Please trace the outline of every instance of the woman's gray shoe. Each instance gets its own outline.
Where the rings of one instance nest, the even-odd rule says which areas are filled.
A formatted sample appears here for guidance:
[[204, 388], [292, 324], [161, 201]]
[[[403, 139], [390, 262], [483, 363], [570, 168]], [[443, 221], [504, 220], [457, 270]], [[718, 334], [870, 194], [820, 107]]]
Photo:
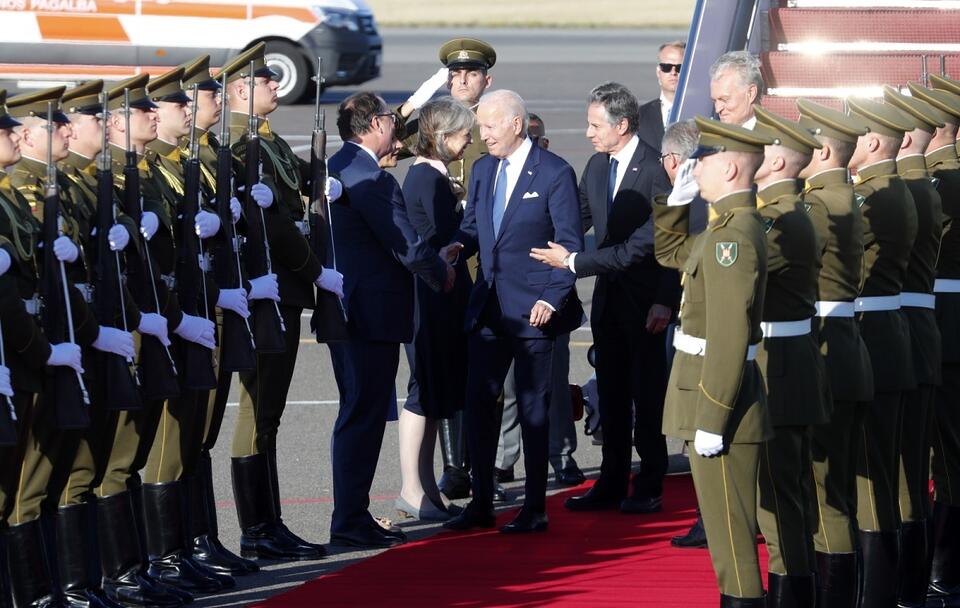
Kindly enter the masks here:
[[451, 519], [451, 514], [445, 511], [439, 509], [428, 499], [424, 499], [425, 506], [418, 508], [414, 507], [401, 497], [396, 497], [394, 505], [397, 511], [402, 517], [410, 518], [422, 521], [433, 521], [442, 522]]

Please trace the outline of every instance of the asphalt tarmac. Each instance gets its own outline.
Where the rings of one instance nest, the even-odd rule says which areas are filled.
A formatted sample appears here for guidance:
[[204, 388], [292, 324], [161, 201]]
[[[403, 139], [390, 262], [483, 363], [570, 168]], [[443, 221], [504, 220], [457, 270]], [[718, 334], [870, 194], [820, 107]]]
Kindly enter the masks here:
[[[463, 35], [485, 39], [497, 50], [498, 62], [491, 72], [494, 88], [515, 89], [527, 102], [529, 110], [543, 117], [552, 150], [567, 160], [579, 175], [593, 150], [584, 136], [587, 94], [594, 85], [613, 80], [627, 85], [642, 101], [659, 95], [654, 73], [658, 44], [687, 37], [684, 30], [517, 30], [385, 29], [383, 76], [360, 87], [328, 89], [320, 99], [327, 112], [327, 126], [330, 131], [328, 154], [333, 154], [342, 142], [335, 135], [336, 104], [359, 88], [379, 91], [391, 105], [399, 105], [440, 66], [436, 52], [444, 41]], [[327, 542], [333, 503], [330, 445], [331, 433], [337, 413], [338, 394], [326, 345], [315, 344], [304, 316], [298, 362], [278, 438], [281, 492], [284, 520], [293, 531], [314, 542]], [[329, 548], [331, 554], [322, 561], [287, 564], [263, 562], [260, 574], [238, 578], [235, 591], [198, 599], [194, 607], [244, 606], [377, 553]], [[400, 488], [396, 422], [387, 423], [378, 470], [371, 493], [371, 512], [376, 516], [390, 518], [415, 539], [438, 532], [439, 526], [399, 520], [392, 503]], [[235, 380], [220, 438], [214, 452], [214, 470], [221, 538], [226, 546], [238, 551], [239, 537], [230, 479], [229, 460], [238, 393]], [[314, 112], [312, 104], [282, 107], [270, 117], [274, 130], [284, 136], [299, 154], [308, 155]], [[592, 373], [585, 356], [593, 338], [587, 325], [572, 334], [570, 383], [584, 383]], [[582, 434], [583, 422], [577, 422], [579, 447], [574, 456], [587, 476], [597, 475], [601, 450]], [[522, 500], [523, 462], [517, 466], [517, 482], [506, 484], [511, 500], [506, 506], [518, 506]], [[588, 314], [593, 280], [580, 280], [576, 288]], [[405, 397], [408, 371], [403, 355], [396, 384], [398, 397]], [[687, 467], [675, 441], [671, 443], [671, 468], [675, 470]], [[401, 183], [409, 160], [393, 171]], [[551, 480], [550, 491], [562, 490]], [[442, 470], [438, 448], [437, 474]]]

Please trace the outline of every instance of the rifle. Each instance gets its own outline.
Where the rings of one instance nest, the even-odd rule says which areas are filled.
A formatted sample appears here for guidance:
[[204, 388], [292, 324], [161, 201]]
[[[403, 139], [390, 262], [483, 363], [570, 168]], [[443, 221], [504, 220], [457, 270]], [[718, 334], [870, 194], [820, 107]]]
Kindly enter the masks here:
[[[97, 214], [96, 218], [98, 259], [97, 264], [95, 314], [101, 326], [115, 327], [116, 315], [119, 309], [123, 330], [128, 332], [124, 296], [124, 288], [121, 276], [120, 253], [110, 251], [108, 234], [116, 220], [114, 202], [113, 179], [107, 141], [108, 95], [104, 91], [101, 95], [102, 119], [101, 151], [97, 161]], [[128, 410], [141, 408], [142, 404], [139, 392], [139, 380], [133, 359], [110, 353], [98, 353], [104, 384], [105, 405], [109, 409]]]
[[[47, 103], [47, 170], [44, 200], [43, 234], [44, 250], [44, 273], [41, 287], [43, 300], [42, 322], [46, 336], [51, 343], [75, 342], [72, 308], [64, 263], [56, 258], [54, 251], [54, 243], [60, 235], [60, 198], [52, 152], [54, 125], [52, 100]], [[46, 366], [44, 397], [55, 403], [58, 428], [63, 429], [86, 428], [90, 422], [88, 408], [90, 401], [81, 373], [64, 366]]]
[[[313, 252], [323, 267], [327, 267], [328, 258], [334, 271], [336, 268], [336, 256], [333, 235], [329, 201], [326, 195], [327, 163], [326, 145], [327, 137], [325, 126], [325, 110], [321, 108], [320, 99], [324, 82], [322, 58], [318, 58], [314, 123], [311, 141], [310, 175], [311, 179], [311, 200], [305, 212], [304, 225], [309, 227], [308, 237]], [[310, 325], [318, 343], [344, 341], [348, 339], [346, 312], [342, 301], [337, 295], [316, 287], [316, 304], [311, 318]]]
[[[200, 166], [196, 127], [196, 115], [198, 104], [198, 87], [194, 84], [189, 145], [190, 156], [185, 163], [184, 176], [184, 193], [181, 211], [180, 228], [180, 241], [177, 246], [178, 254], [176, 277], [178, 297], [184, 313], [209, 319], [209, 309], [201, 239], [195, 232], [195, 218], [199, 209], [200, 187]], [[183, 340], [184, 387], [191, 390], [207, 390], [216, 388], [217, 380], [212, 359], [212, 351], [201, 345]], [[203, 297], [203, 315], [198, 308], [198, 298]], [[202, 294], [198, 293], [198, 285], [202, 287]]]
[[[227, 103], [225, 98], [223, 102], [224, 110], [221, 115], [219, 147], [217, 151], [216, 186], [216, 201], [217, 211], [225, 238], [218, 239], [219, 246], [215, 253], [215, 268], [219, 285], [234, 289], [243, 287], [243, 279], [239, 243], [229, 203], [233, 192], [232, 161]], [[221, 368], [227, 372], [256, 369], [255, 351], [256, 346], [249, 320], [228, 309], [222, 309], [222, 317], [220, 359]], [[227, 96], [227, 83], [225, 74], [222, 78], [222, 95]]]
[[[177, 376], [177, 370], [169, 349], [155, 336], [143, 334], [141, 338], [139, 357], [140, 380], [145, 398], [152, 401], [178, 396], [180, 391]], [[157, 313], [161, 311], [153, 266], [148, 243], [145, 239], [142, 244], [142, 256], [138, 247], [128, 247], [126, 256], [128, 261], [128, 280], [131, 291], [140, 310]], [[124, 89], [125, 127], [126, 131], [124, 177], [124, 211], [133, 221], [136, 226], [140, 226], [143, 204], [141, 195], [138, 162], [136, 150], [132, 148], [130, 136], [130, 108], [129, 89]]]
[[[254, 276], [261, 276], [272, 273], [272, 263], [269, 244], [266, 233], [264, 212], [254, 199], [251, 191], [253, 186], [261, 180], [262, 168], [257, 116], [254, 112], [254, 89], [255, 85], [254, 60], [249, 64], [248, 135], [246, 143], [245, 186], [244, 206], [248, 230], [248, 239], [246, 248], [248, 267]], [[284, 334], [286, 330], [277, 302], [270, 300], [254, 300], [251, 305], [255, 343], [259, 353], [276, 353], [285, 351]]]

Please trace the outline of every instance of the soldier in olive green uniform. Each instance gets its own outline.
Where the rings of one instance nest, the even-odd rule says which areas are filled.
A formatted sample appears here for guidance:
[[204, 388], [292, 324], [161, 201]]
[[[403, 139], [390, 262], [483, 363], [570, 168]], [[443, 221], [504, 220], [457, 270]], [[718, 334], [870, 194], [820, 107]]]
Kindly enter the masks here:
[[[262, 209], [275, 279], [279, 286], [279, 309], [283, 319], [285, 351], [281, 353], [257, 353], [257, 370], [240, 372], [240, 406], [232, 447], [232, 469], [235, 497], [241, 528], [241, 556], [277, 559], [318, 559], [326, 553], [321, 545], [307, 542], [290, 531], [282, 521], [279, 491], [276, 438], [295, 366], [299, 344], [302, 311], [315, 306], [315, 286], [326, 288], [341, 275], [332, 269], [322, 268], [304, 235], [305, 205], [303, 195], [309, 193], [309, 164], [295, 155], [287, 142], [273, 132], [266, 116], [277, 108], [276, 83], [271, 80], [273, 74], [263, 61], [264, 46], [262, 42], [223, 67], [217, 79], [226, 75], [232, 150], [240, 171], [245, 166], [251, 80], [260, 141], [261, 180], [260, 184], [246, 184]], [[264, 277], [251, 278], [251, 296], [256, 297], [257, 285]], [[253, 75], [249, 73], [251, 61], [255, 62]]]
[[854, 188], [864, 220], [864, 287], [855, 304], [861, 334], [870, 354], [874, 374], [875, 396], [866, 411], [862, 427], [862, 447], [858, 462], [858, 514], [859, 537], [863, 553], [863, 580], [860, 603], [863, 608], [896, 605], [897, 571], [899, 558], [898, 441], [903, 392], [916, 388], [908, 325], [900, 312], [900, 293], [917, 231], [917, 211], [908, 188], [896, 172], [896, 157], [905, 131], [913, 130], [901, 112], [894, 107], [867, 100], [849, 99], [850, 110], [868, 125], [870, 132], [860, 137], [849, 167], [857, 172]]
[[800, 176], [806, 179], [801, 198], [815, 228], [821, 248], [821, 269], [818, 279], [817, 319], [813, 328], [826, 364], [833, 403], [829, 422], [812, 427], [811, 439], [815, 500], [810, 509], [817, 516], [813, 526], [818, 576], [818, 597], [825, 607], [852, 608], [857, 598], [856, 465], [864, 404], [873, 398], [873, 377], [869, 356], [854, 317], [854, 299], [859, 296], [862, 282], [863, 222], [846, 169], [859, 137], [867, 132], [867, 126], [856, 118], [805, 100], [799, 100], [800, 125], [814, 134], [821, 146]]
[[[691, 465], [723, 607], [757, 607], [765, 605], [756, 547], [757, 474], [761, 444], [772, 437], [762, 377], [755, 359], [762, 336], [760, 327], [766, 281], [767, 245], [762, 221], [757, 211], [752, 187], [754, 174], [762, 160], [763, 146], [774, 142], [770, 137], [741, 128], [697, 117], [696, 122], [701, 132], [696, 165], [688, 161], [681, 170], [667, 204], [655, 205], [655, 240], [657, 260], [666, 267], [682, 269], [684, 291], [680, 312], [680, 324], [674, 342], [677, 352], [670, 377], [664, 413], [664, 434], [684, 439], [690, 448]], [[709, 204], [708, 229], [695, 237], [688, 234], [690, 196], [684, 196], [691, 184], [691, 170], [694, 166], [700, 194]], [[725, 181], [724, 172], [734, 178]]]
[[932, 176], [938, 180], [937, 189], [941, 196], [943, 215], [943, 230], [934, 286], [937, 322], [941, 333], [942, 384], [934, 401], [934, 417], [931, 439], [933, 450], [931, 465], [934, 488], [932, 569], [928, 594], [931, 600], [957, 600], [960, 596], [960, 164], [955, 146], [960, 120], [960, 82], [931, 75], [932, 90], [910, 84], [912, 95], [928, 102], [942, 112], [938, 117], [946, 124], [937, 130], [926, 151], [926, 164]]
[[888, 85], [884, 91], [885, 102], [899, 108], [914, 128], [906, 133], [897, 160], [897, 170], [907, 185], [916, 206], [918, 229], [901, 292], [901, 311], [909, 326], [917, 388], [904, 393], [904, 412], [901, 418], [899, 454], [899, 501], [901, 524], [901, 563], [898, 599], [901, 607], [921, 607], [925, 605], [928, 579], [927, 563], [928, 547], [927, 519], [929, 498], [930, 426], [937, 386], [941, 384], [940, 335], [935, 316], [934, 278], [942, 232], [942, 209], [941, 198], [936, 189], [936, 179], [931, 179], [923, 155], [936, 129], [946, 125], [939, 117], [942, 112], [921, 99], [903, 95]]
[[817, 297], [817, 279], [820, 268], [820, 251], [814, 226], [800, 200], [800, 186], [797, 177], [821, 144], [799, 125], [755, 105], [756, 131], [774, 139], [775, 143], [765, 147], [765, 159], [756, 175], [758, 209], [767, 237], [767, 277], [762, 326], [764, 337], [757, 360], [768, 389], [767, 405], [776, 436], [761, 446], [758, 485], [758, 522], [769, 552], [767, 606], [813, 606], [816, 590], [814, 575], [816, 567], [810, 524], [812, 500], [809, 479], [812, 464], [810, 437], [811, 426], [827, 422], [832, 405], [823, 360], [811, 331]]

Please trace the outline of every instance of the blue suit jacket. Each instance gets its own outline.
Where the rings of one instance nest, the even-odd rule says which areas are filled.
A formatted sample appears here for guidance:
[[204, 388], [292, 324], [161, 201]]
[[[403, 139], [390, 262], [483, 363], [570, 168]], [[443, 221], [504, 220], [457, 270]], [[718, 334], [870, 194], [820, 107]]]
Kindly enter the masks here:
[[446, 277], [446, 265], [429, 245], [419, 237], [409, 222], [400, 186], [394, 177], [380, 168], [371, 156], [357, 145], [347, 143], [328, 160], [328, 171], [342, 182], [345, 193], [332, 205], [331, 218], [338, 269], [344, 274], [344, 298], [350, 336], [356, 339], [390, 342], [410, 342], [413, 337], [414, 307], [414, 281], [411, 273], [417, 274], [433, 289], [440, 290]]
[[[544, 338], [570, 332], [583, 323], [583, 311], [575, 289], [576, 276], [567, 269], [552, 269], [530, 257], [530, 248], [547, 248], [547, 241], [557, 242], [573, 253], [584, 249], [576, 179], [573, 169], [557, 155], [533, 145], [506, 208], [499, 235], [495, 236], [493, 226], [493, 192], [499, 159], [492, 156], [484, 156], [475, 162], [471, 174], [466, 212], [456, 239], [465, 244], [464, 255], [469, 256], [479, 250], [480, 268], [467, 310], [466, 327], [469, 332], [477, 326], [491, 293], [495, 291], [502, 315], [500, 326], [510, 335], [523, 338]], [[529, 326], [530, 311], [538, 300], [544, 300], [557, 309], [551, 320], [543, 329]]]

